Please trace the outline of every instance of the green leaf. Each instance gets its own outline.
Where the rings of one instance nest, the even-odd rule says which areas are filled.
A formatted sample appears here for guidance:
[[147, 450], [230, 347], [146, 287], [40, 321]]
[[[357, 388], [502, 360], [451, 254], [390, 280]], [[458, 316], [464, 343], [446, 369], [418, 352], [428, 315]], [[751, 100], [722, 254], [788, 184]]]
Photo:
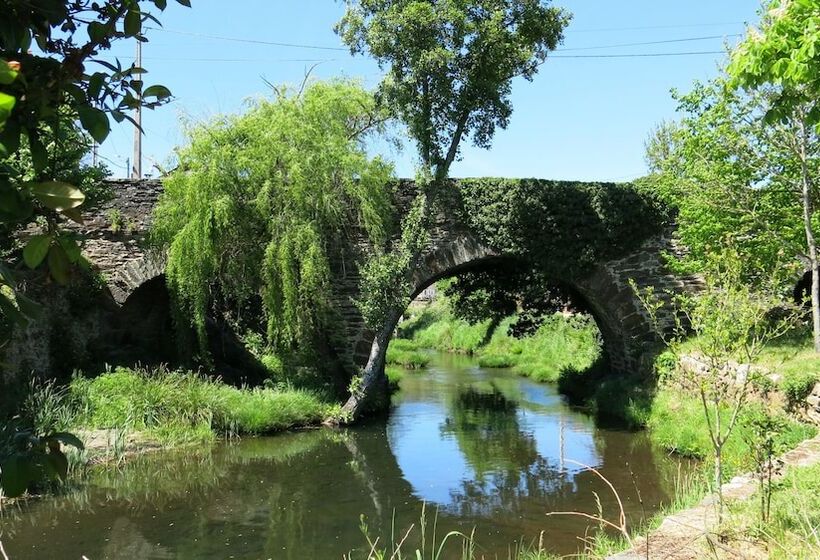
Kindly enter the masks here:
[[22, 221], [28, 218], [33, 211], [33, 206], [30, 200], [24, 198], [20, 192], [9, 184], [0, 179], [0, 222], [9, 223], [13, 223]]
[[9, 457], [0, 464], [0, 485], [5, 496], [10, 497], [19, 497], [26, 491], [29, 483], [29, 479], [30, 469], [24, 456], [16, 454]]
[[109, 30], [107, 26], [100, 22], [94, 21], [89, 24], [87, 30], [90, 38], [92, 42], [98, 43], [102, 42], [108, 34]]
[[165, 9], [167, 5], [167, 0], [152, 0], [155, 6], [161, 11]]
[[25, 317], [31, 321], [36, 321], [41, 319], [43, 315], [43, 306], [18, 292], [16, 295], [16, 300], [19, 310]]
[[92, 74], [88, 81], [88, 91], [87, 89], [89, 99], [97, 99], [99, 96], [103, 86], [105, 79], [107, 75], [101, 72], [96, 72]]
[[139, 10], [131, 8], [127, 13], [124, 19], [124, 31], [126, 36], [131, 37], [139, 34], [141, 30], [141, 16]]
[[98, 143], [102, 143], [108, 135], [110, 131], [110, 126], [107, 115], [102, 111], [96, 108], [88, 106], [79, 106], [77, 109], [82, 126]]
[[58, 244], [52, 244], [48, 253], [48, 265], [50, 274], [55, 281], [60, 284], [67, 284], [70, 278], [71, 270], [71, 264], [62, 247]]
[[190, 0], [177, 0], [178, 3], [182, 5], [190, 8], [191, 6]]
[[16, 98], [10, 95], [0, 92], [0, 127], [9, 118], [11, 114], [16, 102]]
[[34, 269], [38, 267], [43, 261], [48, 253], [52, 238], [50, 235], [38, 235], [30, 238], [23, 250], [23, 258], [25, 263], [29, 268]]
[[0, 280], [12, 288], [14, 288], [16, 284], [16, 280], [13, 274], [10, 269], [2, 263], [0, 263]]
[[10, 121], [6, 121], [5, 126], [0, 126], [0, 156], [8, 156], [16, 152], [19, 146], [21, 130], [19, 125], [15, 120]]
[[4, 316], [19, 326], [23, 326], [27, 325], [28, 321], [26, 317], [15, 304], [13, 294], [8, 287], [0, 289], [0, 315]]
[[45, 439], [58, 441], [64, 444], [72, 446], [80, 450], [84, 450], [84, 445], [82, 441], [75, 435], [71, 433], [67, 432], [58, 432], [47, 435]]
[[0, 59], [0, 84], [4, 85], [8, 85], [15, 81], [17, 77], [18, 72], [10, 67], [7, 61]]
[[143, 98], [150, 97], [155, 97], [159, 100], [165, 99], [172, 96], [171, 91], [167, 87], [160, 85], [152, 85], [146, 89], [143, 93]]
[[76, 223], [82, 225], [85, 223], [82, 215], [78, 208], [71, 208], [69, 209], [65, 209], [61, 211], [63, 215]]
[[68, 259], [71, 264], [76, 264], [79, 260], [81, 256], [81, 250], [79, 246], [73, 238], [63, 236], [58, 239], [58, 241], [65, 252]]
[[85, 200], [85, 195], [76, 187], [67, 183], [58, 181], [51, 181], [39, 183], [29, 184], [32, 192], [37, 199], [45, 206], [53, 210], [60, 211], [75, 208], [83, 204]]

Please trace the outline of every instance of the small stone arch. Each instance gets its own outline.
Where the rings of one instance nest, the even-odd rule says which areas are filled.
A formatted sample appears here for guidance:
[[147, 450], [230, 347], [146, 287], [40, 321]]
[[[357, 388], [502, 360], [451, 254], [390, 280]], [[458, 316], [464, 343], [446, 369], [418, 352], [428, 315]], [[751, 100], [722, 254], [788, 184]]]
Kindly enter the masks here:
[[167, 260], [165, 254], [159, 253], [146, 253], [139, 258], [129, 261], [107, 277], [106, 283], [114, 300], [121, 307], [131, 295], [142, 285], [164, 274]]

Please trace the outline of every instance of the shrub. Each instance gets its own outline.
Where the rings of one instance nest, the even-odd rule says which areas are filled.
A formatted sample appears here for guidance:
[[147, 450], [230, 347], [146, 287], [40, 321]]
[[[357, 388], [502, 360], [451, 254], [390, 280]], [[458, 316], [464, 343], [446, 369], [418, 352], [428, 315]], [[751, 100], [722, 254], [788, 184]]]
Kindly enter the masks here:
[[517, 361], [517, 358], [509, 354], [483, 354], [479, 356], [478, 361], [479, 366], [489, 368], [508, 368], [516, 365]]
[[430, 362], [430, 357], [425, 353], [418, 351], [394, 349], [391, 345], [388, 349], [386, 356], [386, 364], [399, 365], [408, 369], [419, 369], [424, 367]]
[[787, 400], [787, 406], [789, 410], [794, 411], [801, 409], [805, 404], [806, 399], [811, 393], [815, 385], [820, 379], [817, 373], [813, 372], [800, 371], [800, 372], [786, 372], [780, 385]]

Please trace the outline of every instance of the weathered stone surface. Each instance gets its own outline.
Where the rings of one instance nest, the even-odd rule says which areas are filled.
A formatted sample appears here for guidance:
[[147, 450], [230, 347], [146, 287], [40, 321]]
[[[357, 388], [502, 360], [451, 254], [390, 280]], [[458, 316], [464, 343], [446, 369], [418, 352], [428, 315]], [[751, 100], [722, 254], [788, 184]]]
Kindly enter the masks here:
[[[669, 232], [645, 243], [635, 251], [619, 259], [598, 263], [585, 277], [557, 279], [570, 285], [586, 300], [602, 332], [612, 371], [631, 372], [651, 364], [650, 354], [658, 346], [647, 312], [633, 292], [631, 281], [641, 289], [653, 288], [656, 294], [698, 288], [698, 278], [673, 276], [664, 265], [663, 254], [680, 252]], [[159, 180], [119, 180], [110, 182], [115, 196], [97, 210], [86, 215], [85, 225], [65, 224], [83, 237], [83, 252], [102, 275], [112, 300], [121, 307], [139, 287], [164, 274], [165, 256], [150, 251], [145, 245], [152, 214], [163, 187]], [[352, 374], [366, 363], [374, 333], [365, 324], [354, 302], [359, 298], [360, 266], [371, 252], [365, 235], [360, 235], [339, 247], [332, 265], [334, 273], [333, 298], [341, 326], [340, 332], [330, 333], [330, 342], [345, 368]], [[413, 297], [438, 280], [490, 260], [506, 257], [486, 246], [460, 221], [458, 212], [443, 211], [432, 221], [428, 248], [413, 276]], [[399, 215], [407, 211], [416, 193], [415, 185], [409, 181], [402, 181], [398, 190]], [[668, 328], [674, 324], [672, 315], [660, 315], [661, 323]]]

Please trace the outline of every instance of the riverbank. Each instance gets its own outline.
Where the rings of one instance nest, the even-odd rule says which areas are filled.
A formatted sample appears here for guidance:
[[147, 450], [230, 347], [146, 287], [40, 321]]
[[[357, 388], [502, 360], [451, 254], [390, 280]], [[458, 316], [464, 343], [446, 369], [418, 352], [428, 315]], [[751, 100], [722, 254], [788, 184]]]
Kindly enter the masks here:
[[68, 432], [78, 435], [84, 443], [84, 450], [69, 450], [69, 472], [85, 464], [107, 462], [147, 451], [189, 444], [201, 444], [235, 436], [272, 434], [293, 428], [318, 425], [327, 417], [338, 413], [339, 405], [320, 393], [285, 385], [273, 387], [235, 387], [198, 373], [183, 371], [118, 368], [90, 379], [76, 374], [66, 386], [59, 386], [52, 382], [32, 386], [14, 426], [8, 428], [28, 429], [37, 434]]

